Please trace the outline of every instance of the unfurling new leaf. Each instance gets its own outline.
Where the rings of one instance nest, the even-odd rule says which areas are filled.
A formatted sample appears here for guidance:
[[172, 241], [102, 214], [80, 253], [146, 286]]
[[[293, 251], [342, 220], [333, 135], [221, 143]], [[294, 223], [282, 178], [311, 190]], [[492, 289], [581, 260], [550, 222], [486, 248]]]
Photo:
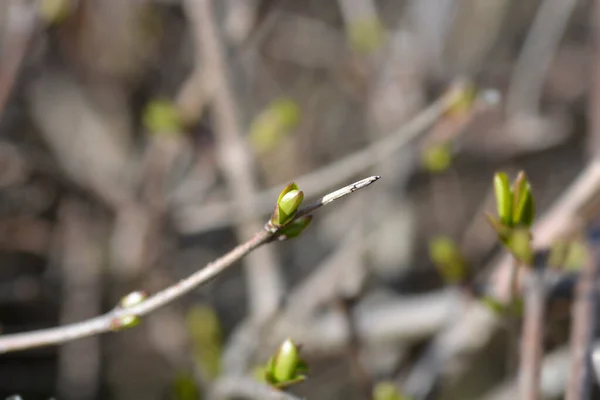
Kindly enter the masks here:
[[534, 204], [530, 185], [524, 172], [522, 170], [518, 175], [513, 186], [513, 212], [512, 221], [513, 225], [520, 225], [528, 227], [532, 225], [534, 214]]
[[308, 215], [299, 218], [293, 221], [283, 228], [281, 229], [279, 238], [281, 240], [285, 240], [297, 237], [305, 230], [312, 221], [312, 215]]
[[512, 193], [507, 175], [504, 173], [496, 173], [494, 177], [494, 189], [496, 201], [498, 217], [502, 223], [508, 226], [512, 226]]
[[535, 206], [530, 184], [525, 173], [521, 171], [514, 182], [511, 186], [506, 174], [501, 172], [494, 175], [494, 190], [497, 208], [498, 218], [486, 213], [486, 216], [490, 224], [497, 234], [502, 243], [513, 255], [518, 260], [526, 264], [530, 264], [533, 260], [533, 251], [531, 248], [531, 234], [529, 229], [533, 222], [535, 211]]

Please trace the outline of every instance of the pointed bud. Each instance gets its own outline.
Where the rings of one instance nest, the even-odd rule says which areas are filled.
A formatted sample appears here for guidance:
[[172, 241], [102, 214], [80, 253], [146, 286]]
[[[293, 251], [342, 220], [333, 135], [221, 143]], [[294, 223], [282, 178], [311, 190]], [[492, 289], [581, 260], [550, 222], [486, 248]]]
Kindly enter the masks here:
[[276, 206], [269, 223], [269, 229], [273, 230], [273, 231], [292, 221], [299, 206], [302, 202], [304, 196], [302, 191], [300, 191], [295, 183], [291, 183], [281, 192], [278, 198]]
[[293, 221], [283, 228], [281, 232], [280, 240], [285, 240], [293, 238], [299, 236], [310, 224], [312, 220], [312, 215], [308, 215], [299, 218]]
[[513, 214], [512, 219], [513, 225], [519, 225], [529, 227], [533, 222], [535, 210], [534, 202], [529, 181], [528, 181], [525, 173], [521, 171], [518, 176], [513, 185]]
[[290, 339], [286, 339], [282, 344], [273, 359], [271, 373], [274, 379], [278, 382], [285, 382], [294, 379], [297, 374], [297, 368], [300, 361], [299, 356], [299, 349]]
[[512, 227], [512, 210], [513, 198], [512, 193], [507, 175], [501, 172], [494, 175], [494, 189], [498, 216], [503, 224], [509, 227]]
[[288, 185], [281, 191], [277, 200], [278, 205], [279, 204], [285, 195], [294, 190], [299, 190], [299, 187], [293, 182]]
[[282, 197], [282, 199], [278, 203], [279, 221], [277, 222], [281, 225], [284, 225], [292, 219], [303, 200], [303, 192], [296, 190], [292, 190]]
[[147, 297], [147, 293], [143, 291], [135, 291], [123, 297], [119, 303], [120, 308], [129, 308], [137, 305], [143, 302]]

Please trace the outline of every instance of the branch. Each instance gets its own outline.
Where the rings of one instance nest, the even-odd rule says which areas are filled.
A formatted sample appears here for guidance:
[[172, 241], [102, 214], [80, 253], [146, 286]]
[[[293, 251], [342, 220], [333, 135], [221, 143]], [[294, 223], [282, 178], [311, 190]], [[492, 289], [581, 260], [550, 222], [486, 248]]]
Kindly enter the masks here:
[[[219, 40], [213, 8], [213, 0], [188, 0], [183, 3], [186, 14], [191, 25], [198, 55], [211, 79], [211, 103], [216, 134], [217, 154], [231, 198], [245, 199], [246, 206], [232, 210], [239, 222], [236, 227], [236, 233], [239, 239], [247, 236], [261, 227], [252, 204], [257, 188], [255, 168], [250, 152], [243, 136], [233, 91], [228, 74], [224, 51]], [[266, 249], [255, 253], [245, 261], [245, 266], [248, 283], [251, 315], [262, 320], [276, 309], [282, 296], [283, 280], [274, 254]]]
[[[322, 168], [299, 177], [296, 182], [308, 192], [319, 192], [327, 190], [363, 172], [369, 168], [392, 156], [400, 149], [408, 144], [440, 118], [456, 100], [457, 93], [463, 90], [459, 83], [451, 88], [438, 99], [397, 130], [386, 135], [368, 147], [344, 157]], [[231, 223], [231, 216], [236, 214], [232, 211], [249, 206], [245, 203], [238, 201], [214, 203], [200, 207], [187, 206], [176, 216], [179, 232], [186, 234], [196, 234], [227, 226]], [[274, 187], [256, 195], [252, 205], [256, 214], [267, 215], [271, 210], [271, 200], [279, 194], [279, 187]], [[480, 99], [479, 104], [474, 106], [479, 112], [489, 106], [484, 99]]]
[[357, 331], [357, 325], [353, 315], [353, 309], [355, 304], [358, 300], [358, 295], [352, 298], [339, 297], [333, 304], [338, 308], [346, 327], [348, 337], [346, 347], [347, 359], [354, 377], [358, 391], [363, 393], [365, 399], [372, 399], [373, 381], [361, 358], [361, 339]]
[[543, 271], [544, 270], [532, 272], [530, 281], [525, 296], [525, 312], [522, 333], [520, 355], [519, 378], [520, 390], [521, 398], [528, 400], [536, 400], [540, 398], [540, 385], [539, 385], [543, 352], [544, 315], [545, 311], [546, 292]]
[[[40, 330], [29, 332], [4, 335], [0, 335], [0, 353], [61, 344], [70, 341], [114, 330], [120, 327], [121, 321], [133, 317], [142, 317], [170, 303], [209, 281], [254, 250], [263, 245], [273, 241], [279, 237], [279, 231], [271, 231], [264, 229], [255, 234], [251, 239], [239, 245], [223, 256], [208, 264], [203, 268], [175, 284], [147, 298], [142, 302], [134, 306], [123, 308], [118, 307], [103, 315], [81, 322], [54, 328]], [[293, 221], [314, 211], [318, 208], [355, 191], [365, 187], [378, 180], [380, 176], [374, 176], [357, 182], [323, 197], [313, 204], [299, 210], [292, 221]]]
[[4, 34], [0, 33], [0, 49], [2, 49], [0, 56], [0, 116], [7, 103], [10, 93], [15, 82], [21, 65], [25, 56], [29, 43], [36, 27], [36, 11], [33, 4], [19, 0], [11, 0], [5, 5], [7, 14], [7, 24]]
[[[567, 345], [559, 348], [544, 356], [541, 368], [540, 381], [540, 388], [541, 398], [546, 399], [556, 399], [560, 398], [564, 395], [567, 384], [567, 377], [572, 356]], [[519, 399], [518, 384], [514, 378], [499, 385], [487, 394], [480, 397], [483, 400], [510, 400]]]
[[[405, 386], [407, 393], [420, 398], [431, 392], [444, 367], [451, 364], [456, 371], [455, 362], [479, 351], [488, 341], [499, 326], [497, 322], [482, 305], [475, 303], [469, 310], [465, 311], [455, 323], [439, 333], [409, 375]], [[582, 220], [588, 220], [600, 212], [600, 158], [591, 159], [587, 166], [548, 211], [533, 225], [532, 232], [534, 249], [549, 248], [555, 240], [573, 233], [579, 229]], [[505, 254], [490, 265], [491, 275], [489, 279], [489, 294], [505, 305], [509, 300], [511, 289], [510, 279], [512, 266], [512, 255]], [[523, 276], [519, 276], [519, 282], [526, 282], [526, 269], [520, 269]]]
[[[576, 296], [572, 308], [571, 353], [571, 364], [565, 399], [570, 400], [588, 399], [590, 395], [591, 381], [590, 354], [592, 350], [592, 343], [594, 336], [594, 328], [596, 324], [597, 295], [596, 290], [598, 279], [598, 258], [597, 245], [591, 238], [586, 261], [580, 275], [578, 282]], [[589, 232], [589, 236], [594, 235]]]
[[540, 5], [520, 55], [514, 67], [514, 73], [508, 89], [506, 108], [509, 116], [513, 116], [520, 113], [532, 113], [537, 114], [539, 110], [539, 101], [546, 74], [564, 32], [570, 16], [577, 4], [577, 0], [544, 0]]

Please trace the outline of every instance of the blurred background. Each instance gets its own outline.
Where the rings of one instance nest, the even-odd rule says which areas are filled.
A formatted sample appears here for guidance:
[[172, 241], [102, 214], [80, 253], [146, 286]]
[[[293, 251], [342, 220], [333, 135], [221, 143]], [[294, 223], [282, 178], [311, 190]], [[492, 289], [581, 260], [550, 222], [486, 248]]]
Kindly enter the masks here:
[[[600, 186], [599, 172], [589, 175], [600, 140], [600, 81], [593, 82], [600, 60], [596, 46], [598, 1], [584, 0], [2, 0], [0, 8], [0, 332], [13, 333], [84, 320], [111, 310], [127, 292], [143, 289], [151, 293], [179, 281], [263, 228], [281, 189], [294, 180], [311, 200], [368, 175], [382, 175], [380, 182], [316, 212], [312, 225], [297, 239], [265, 246], [194, 292], [145, 318], [139, 327], [52, 347], [0, 355], [0, 397], [19, 394], [25, 399], [160, 399], [261, 398], [229, 395], [268, 358], [286, 336], [299, 343], [310, 368], [309, 379], [289, 390], [306, 399], [365, 399], [380, 382], [389, 382], [410, 399], [515, 399], [515, 345], [493, 300], [495, 276], [503, 251], [482, 213], [494, 210], [493, 172], [526, 170], [536, 199], [536, 217], [548, 222], [540, 232], [542, 248], [562, 237], [576, 237], [578, 222], [594, 219], [594, 206], [583, 214], [551, 207], [560, 198], [568, 209], [571, 183], [579, 179], [588, 203]], [[569, 345], [573, 278], [560, 277], [565, 287], [547, 302], [541, 387], [543, 398], [562, 398], [569, 375]]]

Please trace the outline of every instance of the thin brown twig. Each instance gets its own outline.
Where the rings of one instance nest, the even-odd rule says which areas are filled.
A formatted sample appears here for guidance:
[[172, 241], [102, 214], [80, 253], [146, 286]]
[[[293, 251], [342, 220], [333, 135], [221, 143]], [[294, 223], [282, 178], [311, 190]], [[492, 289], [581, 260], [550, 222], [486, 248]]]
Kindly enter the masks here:
[[[569, 367], [571, 360], [571, 353], [568, 346], [562, 346], [543, 356], [540, 384], [541, 397], [545, 399], [556, 399], [561, 398], [565, 393], [569, 371]], [[487, 394], [480, 397], [483, 400], [513, 400], [519, 398], [518, 387], [517, 381], [512, 379], [503, 382], [494, 388]]]
[[[209, 281], [257, 248], [278, 238], [278, 231], [272, 232], [262, 229], [246, 242], [239, 245], [223, 256], [208, 264], [203, 268], [177, 283], [158, 292], [137, 305], [126, 308], [118, 307], [103, 315], [81, 322], [63, 326], [29, 332], [4, 335], [0, 335], [0, 353], [8, 352], [60, 344], [74, 340], [106, 332], [113, 331], [117, 328], [123, 319], [134, 316], [142, 317], [170, 303]], [[331, 194], [321, 197], [319, 206], [310, 205], [311, 212], [322, 206], [330, 203]], [[350, 189], [357, 184], [351, 184], [344, 192], [348, 195], [356, 190]], [[369, 178], [369, 184], [379, 180], [378, 176]], [[304, 214], [300, 209], [295, 219]], [[368, 185], [361, 185], [361, 189]], [[342, 196], [336, 196], [337, 200]]]
[[597, 299], [596, 290], [598, 279], [598, 250], [589, 245], [587, 258], [579, 277], [576, 295], [572, 310], [571, 357], [570, 373], [565, 395], [565, 400], [580, 400], [590, 398], [591, 370], [590, 355], [592, 347], [593, 333], [596, 320]]
[[358, 387], [361, 391], [365, 399], [368, 400], [372, 398], [372, 389], [373, 385], [372, 380], [363, 363], [360, 356], [360, 352], [361, 344], [360, 339], [355, 321], [353, 317], [353, 312], [354, 305], [357, 299], [341, 297], [336, 300], [335, 304], [342, 314], [347, 329], [348, 338], [346, 350], [351, 367]]
[[543, 277], [543, 271], [534, 271], [531, 275], [527, 290], [525, 294], [525, 308], [523, 328], [521, 337], [521, 341], [519, 375], [519, 379], [521, 398], [525, 400], [536, 400], [540, 398], [540, 378], [543, 349], [545, 302], [546, 295], [545, 284]]
[[2, 51], [0, 55], [0, 117], [8, 100], [10, 93], [15, 82], [22, 62], [25, 56], [28, 45], [35, 30], [36, 20], [36, 15], [34, 3], [20, 0], [9, 0], [7, 6], [7, 24], [5, 32], [0, 36], [3, 40], [0, 44]]
[[600, 154], [600, 113], [598, 112], [600, 108], [600, 2], [596, 0], [592, 5], [592, 12], [591, 16], [592, 30], [591, 47], [590, 51], [592, 56], [592, 60], [591, 64], [592, 68], [591, 86], [589, 91], [588, 112], [588, 117], [590, 129], [588, 131], [587, 149], [590, 156], [598, 157]]
[[510, 273], [510, 278], [509, 311], [507, 325], [508, 323], [508, 342], [507, 369], [511, 375], [518, 367], [518, 356], [517, 358], [518, 348], [519, 332], [518, 327], [519, 323], [518, 318], [518, 275], [520, 264], [516, 259], [514, 259]]
[[[98, 220], [92, 218], [82, 204], [68, 198], [61, 206], [60, 214], [62, 231], [59, 245], [62, 253], [58, 261], [62, 266], [62, 285], [64, 292], [62, 296], [61, 323], [66, 323], [96, 315], [101, 311], [102, 284], [101, 273], [102, 259], [98, 250], [100, 233]], [[94, 336], [80, 341], [68, 343], [59, 350], [58, 373], [58, 389], [63, 397], [75, 397], [82, 400], [93, 399], [99, 385], [100, 371], [100, 340]]]
[[508, 115], [513, 116], [520, 113], [539, 113], [539, 102], [546, 74], [559, 43], [562, 37], [570, 16], [577, 4], [577, 0], [543, 0], [540, 5], [528, 34], [521, 53], [514, 67], [514, 73], [508, 90], [506, 106]]
[[[588, 239], [587, 257], [579, 278], [575, 300], [572, 306], [571, 355], [571, 363], [565, 395], [565, 400], [576, 400], [590, 398], [591, 370], [590, 354], [595, 360], [592, 342], [594, 338], [598, 301], [596, 292], [598, 283], [598, 250], [592, 246], [592, 241]], [[598, 160], [600, 155], [600, 120], [599, 116], [600, 104], [600, 1], [596, 0], [592, 4], [592, 68], [592, 85], [589, 96], [587, 115], [589, 125], [588, 134], [588, 147], [593, 160]], [[592, 235], [591, 231], [597, 229], [599, 223], [595, 221], [588, 225], [588, 238]], [[594, 209], [598, 204], [598, 200], [587, 202], [589, 208]]]

